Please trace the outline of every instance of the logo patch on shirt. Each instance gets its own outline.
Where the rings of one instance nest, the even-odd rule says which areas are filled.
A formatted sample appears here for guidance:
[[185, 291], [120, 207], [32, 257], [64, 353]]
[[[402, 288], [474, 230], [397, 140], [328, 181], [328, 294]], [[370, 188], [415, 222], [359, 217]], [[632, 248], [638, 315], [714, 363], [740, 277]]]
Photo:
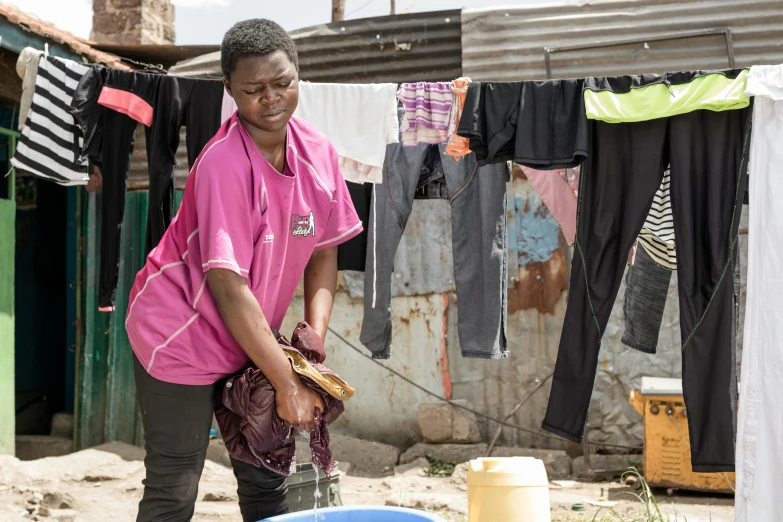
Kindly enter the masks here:
[[264, 243], [272, 243], [274, 240], [274, 234], [266, 234], [264, 239]]
[[316, 232], [316, 226], [313, 212], [311, 211], [308, 216], [301, 216], [294, 213], [291, 217], [291, 230], [293, 236], [305, 237], [311, 235], [315, 238]]

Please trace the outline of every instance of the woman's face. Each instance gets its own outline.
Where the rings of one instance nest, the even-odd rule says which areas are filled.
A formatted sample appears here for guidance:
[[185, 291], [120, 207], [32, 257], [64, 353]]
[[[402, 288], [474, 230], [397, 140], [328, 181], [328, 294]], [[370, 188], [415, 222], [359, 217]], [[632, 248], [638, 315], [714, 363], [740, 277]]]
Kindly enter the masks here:
[[224, 80], [225, 87], [235, 100], [239, 114], [246, 125], [250, 125], [262, 131], [270, 133], [278, 133], [283, 131], [297, 107], [299, 90], [298, 85], [298, 74], [295, 66], [282, 50], [265, 56], [251, 56], [240, 58], [229, 78]]

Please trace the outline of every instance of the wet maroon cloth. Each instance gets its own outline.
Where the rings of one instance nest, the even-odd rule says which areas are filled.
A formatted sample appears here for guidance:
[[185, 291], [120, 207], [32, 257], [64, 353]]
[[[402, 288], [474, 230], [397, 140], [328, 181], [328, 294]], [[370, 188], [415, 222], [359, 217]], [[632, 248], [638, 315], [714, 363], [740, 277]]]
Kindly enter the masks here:
[[[260, 370], [253, 366], [241, 373], [228, 379], [216, 400], [215, 413], [224, 442], [232, 458], [257, 466], [263, 466], [282, 475], [289, 475], [295, 471], [295, 437], [289, 435], [289, 429], [277, 414], [274, 389]], [[324, 405], [324, 412], [315, 411], [315, 426], [310, 436], [313, 464], [330, 476], [335, 464], [329, 446], [329, 435], [327, 426], [339, 417], [344, 410], [343, 402], [334, 398], [307, 377], [300, 375], [302, 381], [320, 395]], [[337, 375], [322, 364], [326, 357], [321, 337], [304, 321], [297, 326], [289, 344], [282, 336], [278, 341], [282, 347], [293, 348], [305, 357], [317, 371], [323, 374]]]

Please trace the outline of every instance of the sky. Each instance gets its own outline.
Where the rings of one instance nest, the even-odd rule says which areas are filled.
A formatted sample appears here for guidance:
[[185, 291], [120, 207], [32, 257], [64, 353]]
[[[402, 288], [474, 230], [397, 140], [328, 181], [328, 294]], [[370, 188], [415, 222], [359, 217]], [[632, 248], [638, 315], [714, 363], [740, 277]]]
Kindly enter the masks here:
[[[225, 31], [235, 22], [250, 18], [266, 18], [279, 22], [287, 31], [329, 22], [331, 17], [331, 0], [172, 0], [176, 7], [176, 32], [178, 45], [219, 44]], [[92, 0], [10, 0], [25, 11], [83, 38], [89, 38], [92, 16]], [[484, 0], [396, 0], [396, 9], [398, 14], [407, 9], [411, 12], [432, 11], [463, 8], [482, 7], [496, 3]], [[346, 19], [352, 19], [390, 15], [390, 0], [346, 0]], [[550, 3], [545, 0], [499, 0], [496, 5], [516, 5], [542, 3]]]

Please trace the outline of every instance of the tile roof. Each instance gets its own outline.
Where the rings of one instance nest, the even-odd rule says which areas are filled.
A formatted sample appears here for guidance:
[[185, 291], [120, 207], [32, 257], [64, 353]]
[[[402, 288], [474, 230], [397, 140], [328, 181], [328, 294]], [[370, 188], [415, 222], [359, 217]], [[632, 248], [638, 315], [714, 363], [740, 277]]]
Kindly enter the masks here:
[[130, 70], [129, 66], [121, 62], [120, 58], [114, 55], [96, 50], [91, 46], [95, 44], [58, 28], [52, 23], [42, 21], [38, 18], [22, 11], [15, 6], [0, 2], [0, 16], [4, 17], [10, 22], [28, 31], [53, 40], [69, 47], [72, 51], [85, 57], [91, 62], [100, 63], [112, 68]]

